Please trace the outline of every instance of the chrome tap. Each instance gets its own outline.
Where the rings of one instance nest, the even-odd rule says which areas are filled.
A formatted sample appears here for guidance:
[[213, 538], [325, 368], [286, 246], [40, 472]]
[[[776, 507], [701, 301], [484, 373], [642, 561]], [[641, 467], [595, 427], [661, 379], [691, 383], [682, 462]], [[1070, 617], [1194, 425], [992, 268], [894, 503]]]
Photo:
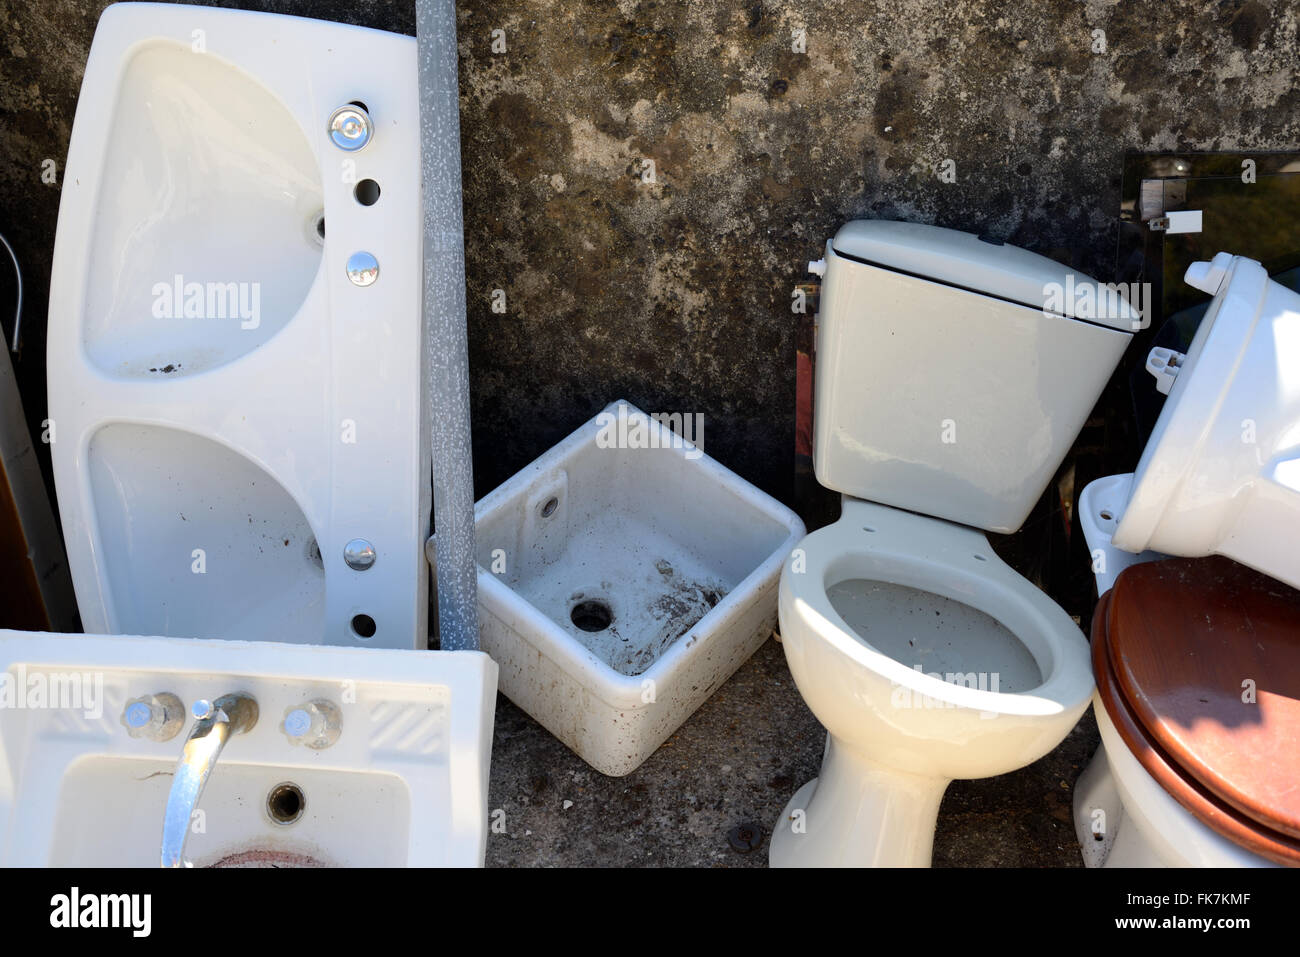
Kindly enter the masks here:
[[247, 693], [237, 692], [222, 696], [214, 701], [199, 700], [192, 706], [196, 721], [187, 739], [175, 773], [166, 808], [161, 851], [161, 866], [165, 868], [184, 867], [183, 852], [193, 815], [208, 779], [229, 738], [233, 735], [246, 733], [257, 724], [259, 710], [256, 700]]

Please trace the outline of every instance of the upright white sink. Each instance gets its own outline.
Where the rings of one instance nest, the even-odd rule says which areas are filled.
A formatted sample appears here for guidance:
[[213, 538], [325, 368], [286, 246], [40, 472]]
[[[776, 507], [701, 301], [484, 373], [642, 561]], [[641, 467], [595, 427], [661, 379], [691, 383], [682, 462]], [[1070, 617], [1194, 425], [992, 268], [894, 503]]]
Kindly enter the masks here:
[[[416, 45], [411, 37], [298, 18], [201, 7], [131, 3], [111, 6], [101, 17], [87, 65], [63, 180], [49, 309], [48, 374], [54, 473], [73, 580], [84, 625], [91, 632], [288, 641], [393, 648], [426, 647], [428, 578], [422, 554], [430, 503], [428, 432], [421, 403], [421, 201]], [[341, 149], [330, 126], [340, 108], [368, 121], [369, 139], [361, 149]], [[357, 253], [370, 254], [378, 269], [357, 268]]]
[[[231, 737], [216, 764], [192, 820], [184, 855], [193, 866], [482, 866], [486, 845], [488, 760], [493, 724], [497, 667], [484, 653], [340, 649], [281, 644], [115, 636], [70, 636], [0, 631], [0, 866], [159, 866], [164, 814], [178, 760], [194, 719], [187, 713], [176, 735], [165, 742], [130, 736], [122, 720], [127, 703], [149, 695], [175, 694], [185, 705], [235, 692], [249, 693], [257, 702], [260, 717], [249, 732]], [[281, 726], [305, 702], [324, 699], [339, 708], [338, 740], [319, 751], [293, 742]]]

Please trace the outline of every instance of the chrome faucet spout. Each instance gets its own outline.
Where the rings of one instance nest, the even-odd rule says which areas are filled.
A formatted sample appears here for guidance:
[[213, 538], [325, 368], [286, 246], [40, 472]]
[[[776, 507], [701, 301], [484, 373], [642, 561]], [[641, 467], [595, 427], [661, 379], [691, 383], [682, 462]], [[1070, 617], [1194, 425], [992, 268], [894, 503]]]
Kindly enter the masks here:
[[257, 723], [259, 710], [256, 700], [246, 693], [237, 692], [220, 697], [212, 702], [201, 700], [195, 703], [193, 710], [196, 721], [187, 739], [173, 779], [165, 814], [161, 852], [161, 866], [165, 868], [184, 867], [183, 853], [193, 815], [208, 779], [230, 736], [247, 733]]

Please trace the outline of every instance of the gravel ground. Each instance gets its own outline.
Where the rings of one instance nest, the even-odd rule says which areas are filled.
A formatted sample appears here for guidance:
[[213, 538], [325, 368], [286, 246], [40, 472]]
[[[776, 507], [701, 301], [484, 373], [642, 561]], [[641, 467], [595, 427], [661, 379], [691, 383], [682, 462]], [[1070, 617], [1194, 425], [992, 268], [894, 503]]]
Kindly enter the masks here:
[[[504, 811], [505, 833], [489, 835], [488, 866], [667, 866], [764, 867], [767, 861], [767, 836], [794, 790], [818, 772], [825, 734], [796, 690], [778, 642], [769, 641], [636, 771], [622, 778], [608, 778], [592, 769], [503, 696], [498, 699], [489, 806]], [[1059, 748], [1029, 767], [1003, 777], [952, 783], [941, 806], [934, 850], [935, 866], [1082, 867], [1071, 821], [1072, 786], [1099, 741], [1090, 711]], [[731, 850], [727, 837], [730, 828], [749, 821], [762, 826], [764, 843], [746, 855]]]

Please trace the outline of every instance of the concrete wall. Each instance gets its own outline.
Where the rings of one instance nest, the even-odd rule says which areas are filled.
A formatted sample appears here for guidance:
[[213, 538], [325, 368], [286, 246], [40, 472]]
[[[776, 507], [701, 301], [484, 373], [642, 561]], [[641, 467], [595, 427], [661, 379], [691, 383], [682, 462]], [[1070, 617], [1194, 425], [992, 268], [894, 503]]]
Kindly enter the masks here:
[[[477, 485], [482, 495], [617, 396], [653, 411], [704, 412], [706, 450], [762, 487], [788, 500], [793, 466], [794, 342], [791, 289], [834, 228], [852, 217], [902, 218], [985, 232], [1070, 262], [1105, 280], [1113, 270], [1121, 156], [1126, 149], [1294, 149], [1300, 140], [1297, 4], [1256, 0], [1188, 3], [1045, 0], [1032, 4], [834, 1], [551, 2], [547, 0], [461, 0], [462, 118]], [[41, 181], [43, 160], [63, 166], [81, 75], [101, 3], [72, 0], [1, 0], [0, 5], [0, 226], [21, 252], [28, 278], [27, 344], [19, 368], [31, 420], [43, 416], [43, 322], [59, 190]], [[413, 33], [413, 2], [274, 1], [247, 6]], [[491, 312], [494, 288], [506, 290], [507, 313]], [[492, 51], [492, 30], [505, 30], [506, 52]], [[940, 181], [945, 159], [955, 162], [955, 183]], [[646, 159], [655, 163], [655, 183], [642, 182]], [[792, 50], [802, 29], [806, 52]]]

